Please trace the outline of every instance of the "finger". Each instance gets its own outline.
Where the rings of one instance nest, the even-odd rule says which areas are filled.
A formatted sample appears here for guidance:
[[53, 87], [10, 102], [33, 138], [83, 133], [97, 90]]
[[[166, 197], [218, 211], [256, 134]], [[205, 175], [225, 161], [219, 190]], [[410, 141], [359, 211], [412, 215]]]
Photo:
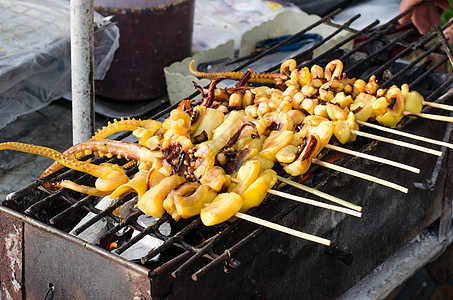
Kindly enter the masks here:
[[444, 10], [448, 10], [450, 6], [450, 4], [448, 0], [437, 0], [436, 2], [437, 6], [443, 9]]
[[[419, 4], [419, 3], [424, 0], [402, 0], [400, 4], [400, 13], [404, 12], [413, 6]], [[402, 24], [408, 23], [410, 21], [412, 14], [412, 12], [407, 14], [406, 15], [399, 19], [399, 23]]]
[[[453, 25], [448, 27], [443, 31], [445, 36], [448, 40], [449, 44], [452, 44], [453, 42]], [[453, 20], [453, 19], [452, 17], [449, 21], [449, 22]]]
[[412, 18], [411, 18], [414, 25], [418, 30], [420, 34], [426, 34], [431, 26], [429, 22], [429, 13], [427, 9], [426, 3], [421, 5], [413, 12]]
[[447, 28], [444, 32], [444, 34], [450, 45], [453, 44], [453, 31], [452, 27]]
[[430, 29], [434, 29], [434, 25], [436, 24], [440, 24], [441, 20], [440, 14], [436, 6], [433, 2], [428, 2], [427, 5], [427, 10], [429, 22], [429, 26], [428, 30]]
[[407, 10], [413, 6], [414, 6], [422, 2], [424, 0], [402, 0], [400, 4], [400, 12], [403, 12]]
[[399, 24], [404, 24], [408, 23], [412, 16], [412, 13], [408, 13], [410, 14], [407, 14], [398, 20]]

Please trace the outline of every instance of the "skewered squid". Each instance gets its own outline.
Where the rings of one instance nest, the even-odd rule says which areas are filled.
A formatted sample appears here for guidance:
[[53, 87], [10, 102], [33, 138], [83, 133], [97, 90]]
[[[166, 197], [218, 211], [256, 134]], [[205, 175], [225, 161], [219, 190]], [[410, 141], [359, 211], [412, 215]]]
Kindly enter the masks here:
[[[201, 104], [194, 106], [187, 100], [183, 100], [163, 123], [151, 120], [123, 119], [112, 123], [98, 131], [93, 139], [74, 146], [62, 153], [47, 148], [10, 142], [0, 144], [0, 150], [12, 149], [46, 156], [57, 161], [43, 175], [50, 174], [62, 165], [97, 177], [94, 187], [81, 186], [69, 181], [57, 182], [54, 187], [63, 187], [88, 194], [121, 197], [133, 192], [138, 195], [137, 207], [146, 214], [159, 217], [168, 212], [175, 220], [199, 215], [205, 225], [213, 225], [228, 220], [238, 211], [244, 212], [259, 205], [277, 180], [277, 175], [272, 168], [276, 162], [281, 164], [286, 172], [293, 176], [303, 175], [309, 168], [313, 160], [331, 139], [342, 144], [354, 141], [355, 137], [351, 130], [358, 130], [357, 120], [375, 120], [387, 126], [394, 127], [402, 120], [404, 111], [419, 112], [424, 99], [419, 93], [409, 90], [406, 84], [400, 88], [393, 86], [387, 90], [381, 89], [373, 75], [368, 82], [359, 79], [349, 78], [342, 72], [343, 66], [340, 60], [331, 61], [324, 69], [319, 66], [297, 70], [295, 60], [287, 60], [282, 65], [280, 74], [256, 74], [252, 72], [213, 74], [196, 72], [191, 62], [191, 70], [194, 75], [213, 79], [207, 90], [197, 86], [203, 97]], [[96, 165], [78, 160], [82, 156], [92, 154], [103, 156], [118, 156], [134, 161], [138, 166], [138, 172], [129, 179], [122, 167], [111, 164]], [[108, 140], [109, 136], [121, 131], [131, 131], [139, 142], [133, 143]], [[216, 84], [223, 79], [235, 79], [239, 81], [233, 88], [217, 89]], [[248, 87], [247, 82], [274, 83], [277, 89], [266, 86]]]

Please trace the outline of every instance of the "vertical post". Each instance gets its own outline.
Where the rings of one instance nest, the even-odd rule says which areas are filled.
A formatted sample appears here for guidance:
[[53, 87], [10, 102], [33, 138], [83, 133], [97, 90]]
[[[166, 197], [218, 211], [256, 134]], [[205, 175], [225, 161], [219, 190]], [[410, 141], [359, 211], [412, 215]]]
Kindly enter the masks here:
[[94, 19], [94, 0], [70, 0], [71, 46], [71, 67], [72, 89], [72, 111], [73, 133], [73, 143], [75, 144], [90, 139], [94, 132]]

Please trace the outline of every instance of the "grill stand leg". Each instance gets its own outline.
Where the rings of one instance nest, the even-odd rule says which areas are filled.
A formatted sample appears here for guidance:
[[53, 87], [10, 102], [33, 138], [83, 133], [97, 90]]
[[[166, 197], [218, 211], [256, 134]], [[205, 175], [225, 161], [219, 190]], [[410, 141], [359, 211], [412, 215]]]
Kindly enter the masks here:
[[93, 0], [75, 0], [70, 2], [71, 44], [71, 69], [72, 87], [73, 131], [73, 143], [75, 144], [90, 139], [94, 132], [94, 58], [94, 4]]

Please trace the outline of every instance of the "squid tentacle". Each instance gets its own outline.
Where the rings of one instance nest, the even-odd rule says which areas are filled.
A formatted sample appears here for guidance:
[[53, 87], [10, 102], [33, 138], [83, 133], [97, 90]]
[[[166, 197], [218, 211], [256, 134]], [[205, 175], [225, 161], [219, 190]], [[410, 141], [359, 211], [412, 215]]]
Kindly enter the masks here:
[[72, 158], [68, 157], [57, 151], [50, 148], [28, 144], [16, 142], [5, 142], [0, 144], [0, 150], [14, 150], [47, 157], [52, 159], [69, 168], [86, 173], [96, 177], [109, 178], [123, 174], [124, 174], [124, 170], [120, 168], [104, 165], [97, 165], [82, 161], [79, 161]]
[[[242, 72], [215, 72], [211, 73], [205, 72], [201, 72], [194, 69], [194, 65], [195, 61], [193, 59], [190, 63], [189, 69], [192, 74], [197, 77], [212, 79], [222, 76], [228, 76], [233, 77], [236, 79], [240, 79], [245, 74]], [[252, 73], [249, 82], [262, 83], [273, 84], [276, 80], [280, 80], [284, 81], [288, 79], [288, 76], [284, 74], [274, 73]]]
[[152, 130], [153, 134], [163, 125], [159, 122], [151, 119], [147, 120], [143, 120], [132, 118], [126, 118], [128, 119], [121, 118], [119, 121], [115, 119], [113, 122], [109, 122], [108, 125], [103, 127], [96, 132], [92, 139], [104, 139], [113, 134], [118, 132], [125, 131], [133, 131], [138, 128], [143, 127]]
[[81, 193], [93, 196], [107, 196], [112, 192], [110, 191], [101, 191], [94, 187], [87, 186], [78, 184], [72, 181], [67, 180], [63, 180], [63, 181], [52, 184], [51, 184], [43, 182], [40, 183], [44, 185], [51, 189], [57, 189], [64, 188], [72, 190]]
[[[98, 130], [92, 138], [94, 140], [101, 140], [118, 132], [125, 131], [133, 131], [139, 128], [145, 128], [150, 130], [150, 135], [154, 134], [162, 125], [160, 122], [153, 120], [142, 120], [131, 118], [126, 119], [122, 118], [119, 121], [115, 119], [113, 122], [109, 122], [108, 125]], [[77, 159], [85, 155], [89, 155], [93, 152], [88, 149], [83, 150], [79, 149], [80, 143], [64, 151], [63, 155], [76, 159]], [[40, 178], [45, 177], [63, 167], [57, 162], [55, 162], [50, 166], [41, 174]]]
[[[74, 159], [78, 158], [84, 155], [89, 155], [93, 152], [97, 152], [101, 155], [105, 155], [111, 157], [114, 155], [137, 161], [141, 161], [152, 162], [159, 155], [143, 146], [135, 143], [110, 140], [103, 139], [105, 140], [90, 140], [77, 144], [66, 150], [63, 154], [65, 156]], [[62, 164], [57, 161], [47, 168], [41, 176], [41, 178], [46, 176], [54, 172], [62, 167]]]

